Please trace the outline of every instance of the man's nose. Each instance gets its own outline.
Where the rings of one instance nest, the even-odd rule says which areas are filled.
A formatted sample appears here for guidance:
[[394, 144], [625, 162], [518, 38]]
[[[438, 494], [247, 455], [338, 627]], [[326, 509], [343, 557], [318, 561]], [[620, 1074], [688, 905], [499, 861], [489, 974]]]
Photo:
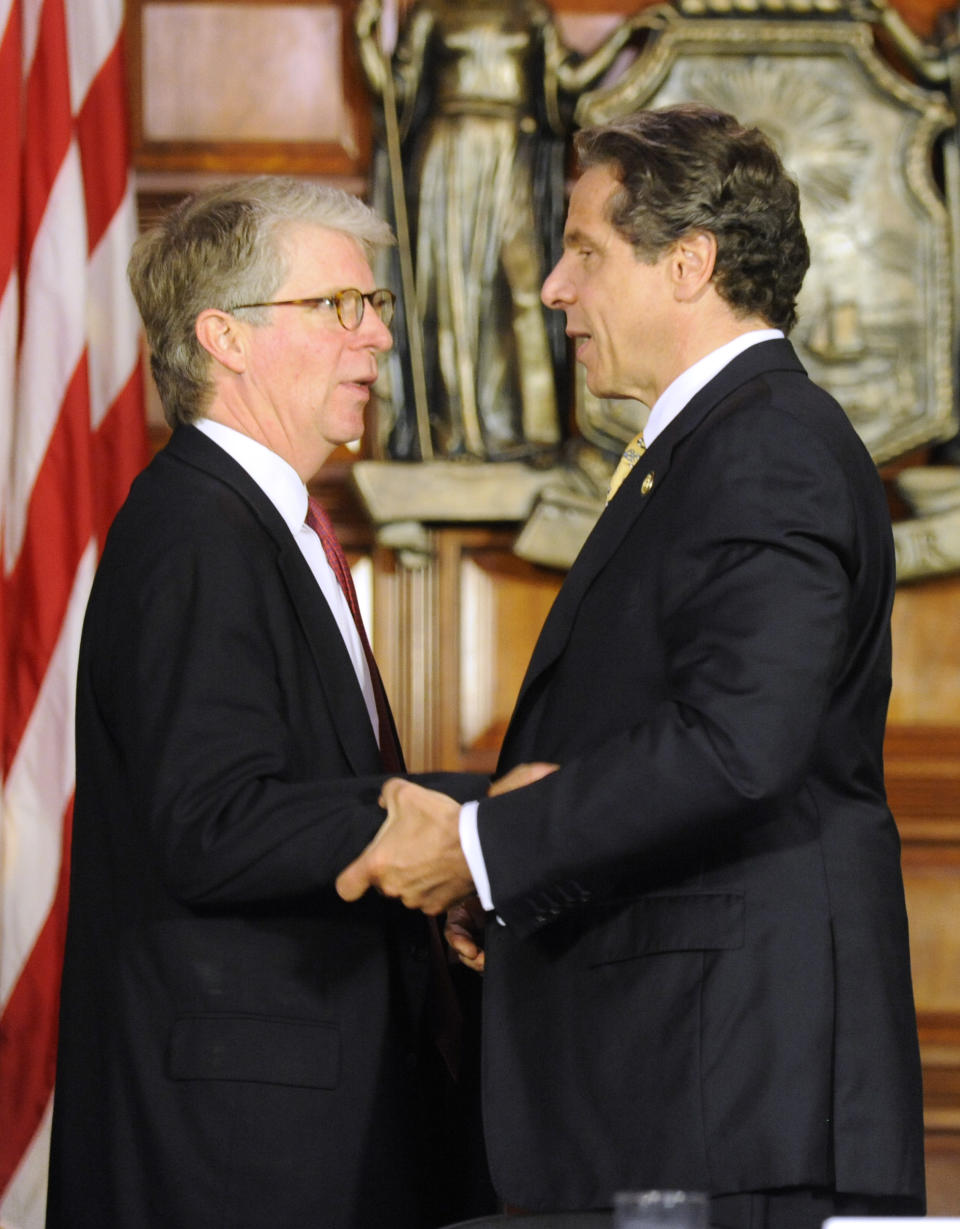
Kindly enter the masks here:
[[564, 270], [564, 258], [561, 258], [544, 281], [541, 292], [541, 300], [548, 307], [554, 309], [564, 309], [572, 300], [572, 294]]
[[364, 315], [357, 333], [364, 346], [380, 351], [389, 350], [393, 344], [393, 337], [390, 329], [371, 306], [367, 305]]

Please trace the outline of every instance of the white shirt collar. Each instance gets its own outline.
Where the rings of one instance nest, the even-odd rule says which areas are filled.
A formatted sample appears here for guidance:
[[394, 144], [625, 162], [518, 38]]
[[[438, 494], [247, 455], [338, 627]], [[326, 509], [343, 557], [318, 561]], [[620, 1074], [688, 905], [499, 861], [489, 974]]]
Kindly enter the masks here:
[[292, 532], [296, 535], [304, 524], [308, 503], [307, 489], [300, 477], [288, 462], [264, 445], [231, 427], [208, 418], [200, 418], [193, 425], [222, 448], [243, 468], [276, 508]]
[[699, 391], [738, 355], [750, 347], [761, 342], [785, 337], [780, 329], [760, 329], [744, 333], [706, 355], [680, 374], [659, 397], [652, 408], [643, 432], [645, 446], [649, 447], [653, 441], [685, 407]]

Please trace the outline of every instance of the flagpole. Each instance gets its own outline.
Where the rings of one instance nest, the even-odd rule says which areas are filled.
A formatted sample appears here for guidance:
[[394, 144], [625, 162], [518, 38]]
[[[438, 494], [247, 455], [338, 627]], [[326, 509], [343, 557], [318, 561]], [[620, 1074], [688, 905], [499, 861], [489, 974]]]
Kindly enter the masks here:
[[377, 44], [383, 61], [382, 89], [387, 153], [400, 260], [401, 285], [406, 309], [405, 313], [411, 369], [417, 430], [421, 459], [425, 461], [434, 459], [430, 428], [424, 365], [422, 328], [412, 256], [409, 225], [405, 195], [397, 108], [391, 60]]

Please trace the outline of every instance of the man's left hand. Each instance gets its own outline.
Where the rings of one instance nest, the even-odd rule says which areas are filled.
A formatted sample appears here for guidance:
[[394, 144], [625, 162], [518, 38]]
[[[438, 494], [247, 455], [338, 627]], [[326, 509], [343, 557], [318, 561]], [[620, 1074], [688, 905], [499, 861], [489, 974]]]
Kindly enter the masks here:
[[342, 871], [336, 880], [336, 891], [346, 901], [358, 900], [371, 886], [389, 897], [399, 898], [408, 908], [418, 908], [427, 915], [436, 916], [473, 891], [473, 882], [459, 840], [459, 803], [446, 795], [398, 778], [392, 778], [383, 785], [380, 802], [387, 809], [387, 817], [375, 837], [359, 857]]

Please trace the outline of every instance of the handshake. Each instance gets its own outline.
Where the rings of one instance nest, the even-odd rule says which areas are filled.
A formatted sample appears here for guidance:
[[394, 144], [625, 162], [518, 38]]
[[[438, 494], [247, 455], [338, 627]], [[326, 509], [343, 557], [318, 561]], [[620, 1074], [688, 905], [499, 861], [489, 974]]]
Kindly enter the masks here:
[[[472, 875], [461, 845], [459, 827], [460, 805], [454, 798], [401, 778], [390, 778], [383, 787], [379, 803], [387, 810], [386, 818], [368, 847], [338, 875], [335, 888], [344, 901], [357, 901], [370, 887], [432, 917], [449, 910], [446, 937], [463, 962], [480, 970], [483, 954], [473, 937], [477, 931], [479, 904], [476, 900]], [[489, 788], [490, 797], [534, 783], [556, 769], [557, 764], [535, 763], [518, 765]]]

